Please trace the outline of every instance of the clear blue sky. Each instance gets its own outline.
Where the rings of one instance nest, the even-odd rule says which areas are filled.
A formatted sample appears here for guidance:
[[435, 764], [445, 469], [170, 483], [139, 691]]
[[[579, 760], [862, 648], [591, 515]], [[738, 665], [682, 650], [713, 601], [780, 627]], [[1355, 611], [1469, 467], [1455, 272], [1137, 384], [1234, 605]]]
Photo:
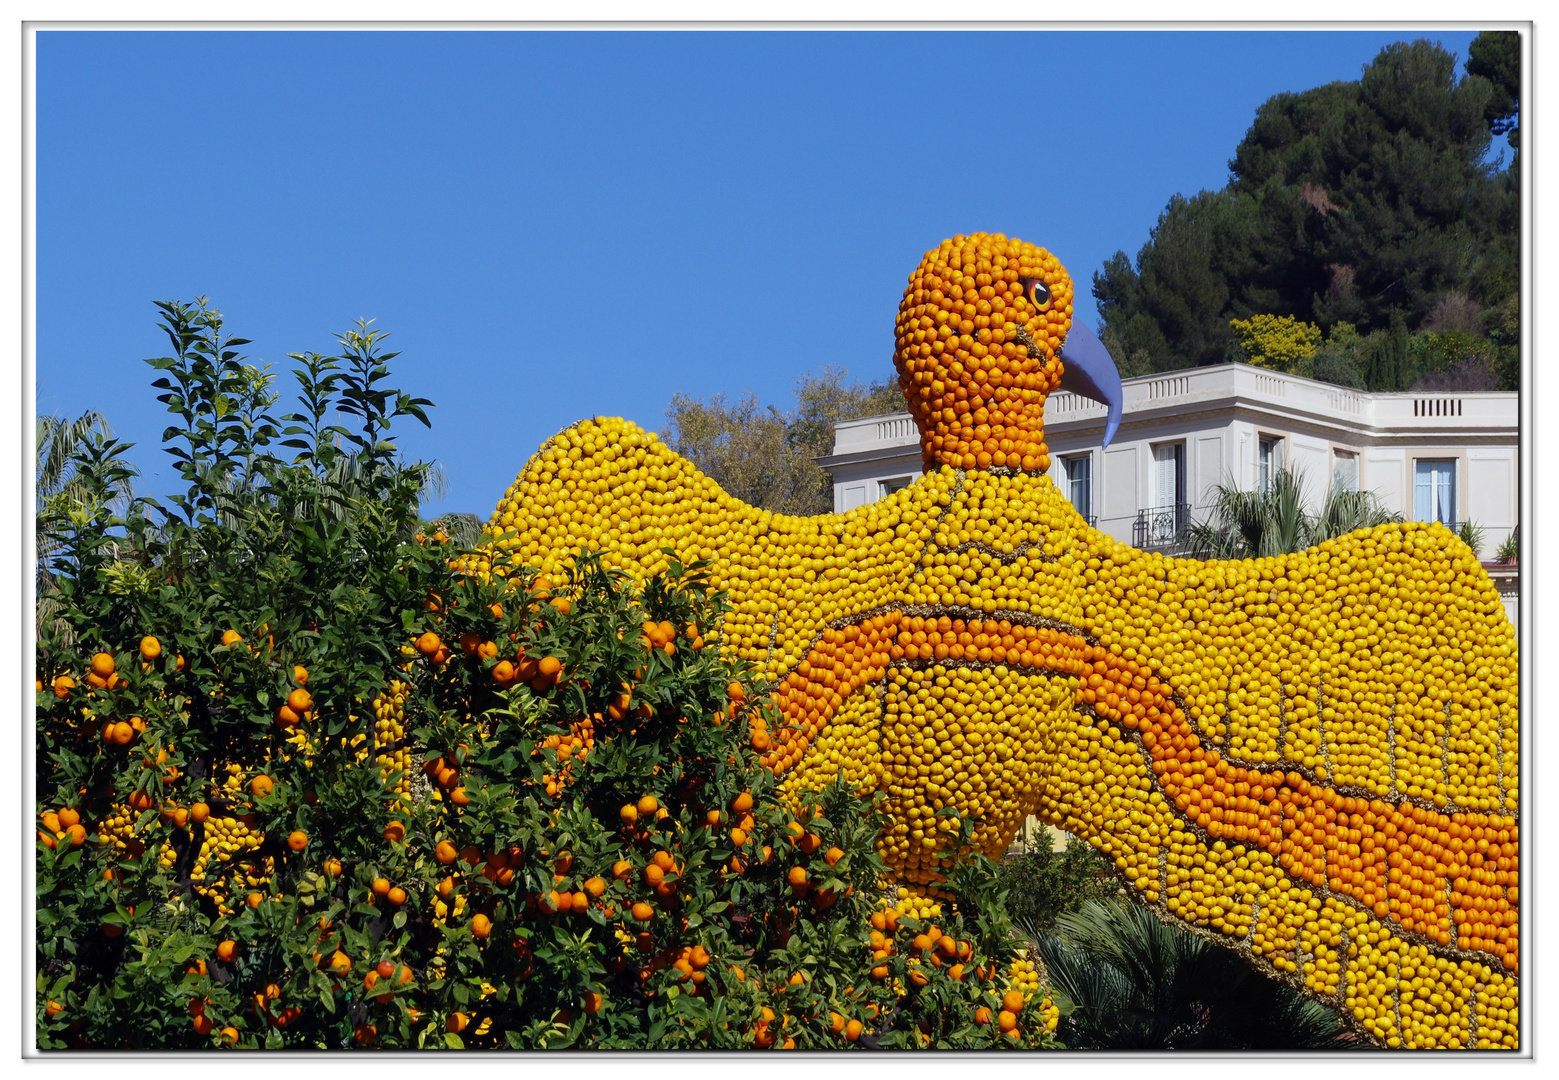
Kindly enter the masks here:
[[37, 37], [37, 411], [71, 416], [97, 408], [134, 447], [141, 492], [165, 496], [177, 480], [159, 443], [166, 420], [142, 359], [168, 352], [151, 301], [209, 295], [254, 357], [287, 372], [287, 352], [333, 352], [333, 336], [361, 315], [394, 333], [396, 385], [435, 401], [432, 431], [407, 427], [400, 442], [409, 455], [442, 462], [449, 495], [424, 511], [488, 513], [538, 443], [580, 417], [617, 414], [659, 430], [671, 394], [742, 393], [790, 409], [796, 376], [836, 364], [861, 381], [891, 377], [891, 321], [906, 277], [926, 249], [961, 231], [1000, 231], [1048, 246], [1071, 270], [1092, 324], [1091, 275], [1118, 248], [1135, 255], [1170, 196], [1223, 186], [1233, 149], [1268, 96], [1354, 77], [1388, 42], [1428, 35], [1464, 60], [1473, 32], [598, 33], [46, 31]]

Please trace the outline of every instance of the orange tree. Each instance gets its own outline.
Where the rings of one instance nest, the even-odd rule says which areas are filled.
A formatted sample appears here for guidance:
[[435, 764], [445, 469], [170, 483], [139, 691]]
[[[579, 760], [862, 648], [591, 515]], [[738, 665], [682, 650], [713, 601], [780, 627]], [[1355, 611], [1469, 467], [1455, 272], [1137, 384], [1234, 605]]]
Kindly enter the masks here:
[[429, 404], [384, 387], [390, 359], [366, 325], [342, 337], [342, 356], [296, 355], [300, 410], [275, 420], [270, 375], [247, 364], [204, 302], [160, 305], [175, 354], [156, 361], [161, 399], [179, 420], [164, 435], [188, 486], [165, 505], [141, 499], [117, 517], [110, 500], [117, 444], [83, 446], [78, 467], [87, 497], [39, 516], [54, 543], [60, 612], [37, 639], [37, 1039], [40, 1047], [772, 1047], [1051, 1046], [1056, 1015], [1004, 914], [993, 865], [969, 847], [947, 867], [954, 900], [922, 921], [896, 908], [875, 845], [879, 821], [872, 804], [841, 786], [783, 801], [747, 730], [764, 690], [715, 647], [724, 602], [695, 565], [637, 584], [582, 555], [566, 580], [542, 581], [529, 572], [456, 575], [454, 545], [417, 532], [416, 508], [428, 467], [399, 460], [388, 429]]

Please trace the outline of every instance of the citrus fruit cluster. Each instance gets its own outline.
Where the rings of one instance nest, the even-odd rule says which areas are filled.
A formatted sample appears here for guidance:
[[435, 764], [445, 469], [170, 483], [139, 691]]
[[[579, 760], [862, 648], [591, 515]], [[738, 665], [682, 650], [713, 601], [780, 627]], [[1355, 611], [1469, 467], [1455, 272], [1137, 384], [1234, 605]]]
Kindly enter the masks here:
[[[1069, 324], [1070, 282], [1044, 251], [979, 233], [930, 251], [904, 294], [896, 355], [927, 460], [927, 475], [909, 487], [847, 514], [797, 519], [744, 506], [649, 434], [618, 418], [593, 418], [559, 433], [527, 464], [487, 525], [491, 547], [460, 565], [477, 575], [521, 564], [560, 574], [583, 549], [642, 579], [676, 561], [710, 560], [712, 584], [732, 599], [719, 631], [723, 650], [767, 675], [775, 721], [753, 724], [753, 745], [791, 793], [840, 779], [883, 798], [882, 856], [915, 904], [932, 905], [959, 856], [965, 824], [984, 853], [998, 856], [1030, 813], [1111, 854], [1132, 894], [1168, 917], [1213, 933], [1347, 1014], [1359, 1033], [1390, 1046], [1512, 1046], [1518, 1038], [1519, 771], [1516, 640], [1491, 582], [1469, 550], [1441, 525], [1383, 525], [1292, 555], [1230, 563], [1177, 560], [1136, 550], [1088, 527], [1050, 480], [1035, 414], [1060, 375], [1053, 361]], [[1043, 279], [1053, 302], [1044, 312], [1009, 286]]]
[[[641, 595], [607, 572], [570, 569], [551, 582], [528, 573], [444, 578], [421, 609], [384, 689], [349, 716], [323, 676], [285, 725], [259, 700], [252, 730], [185, 776], [178, 756], [87, 740], [101, 765], [156, 773], [162, 796], [136, 789], [120, 802], [95, 797], [40, 815], [43, 850], [68, 850], [97, 829], [102, 919], [85, 944], [90, 966], [53, 982], [40, 1000], [41, 1017], [87, 1047], [105, 1031], [94, 973], [113, 962], [103, 942], [126, 940], [191, 958], [156, 995], [177, 997], [182, 1035], [163, 1025], [156, 1045], [400, 1046], [705, 1045], [785, 1048], [1050, 1045], [1059, 1014], [1002, 916], [996, 895], [950, 888], [940, 902], [883, 891], [874, 806], [844, 786], [788, 787], [785, 800], [752, 742], [762, 727], [750, 682], [709, 643], [725, 612], [716, 602], [651, 579]], [[48, 724], [86, 708], [86, 732], [133, 701], [159, 740], [189, 696], [167, 694], [159, 663], [125, 682], [125, 702], [92, 685], [38, 691]], [[187, 936], [194, 909], [208, 913], [210, 933]], [[278, 658], [286, 691], [308, 675]], [[255, 663], [238, 636], [216, 647]]]

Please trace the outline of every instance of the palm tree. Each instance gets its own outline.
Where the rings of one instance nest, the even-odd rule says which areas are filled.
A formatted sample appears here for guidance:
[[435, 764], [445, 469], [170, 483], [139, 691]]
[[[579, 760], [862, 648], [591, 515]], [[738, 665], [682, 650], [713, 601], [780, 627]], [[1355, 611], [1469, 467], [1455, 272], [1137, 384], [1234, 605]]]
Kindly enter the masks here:
[[[129, 446], [115, 442], [107, 419], [92, 409], [72, 421], [53, 415], [36, 417], [35, 458], [36, 561], [35, 566], [36, 624], [39, 629], [58, 613], [57, 588], [50, 565], [63, 544], [58, 531], [61, 521], [73, 512], [80, 513], [106, 493], [109, 508], [122, 512], [133, 500], [132, 478], [138, 471], [119, 455]], [[98, 477], [110, 477], [106, 483], [97, 483]]]
[[1385, 508], [1374, 493], [1331, 486], [1317, 514], [1307, 514], [1303, 507], [1303, 482], [1296, 473], [1285, 467], [1276, 469], [1264, 490], [1244, 491], [1232, 482], [1214, 486], [1211, 509], [1205, 521], [1192, 523], [1187, 532], [1190, 548], [1197, 558], [1226, 560], [1264, 557], [1300, 551], [1330, 539], [1380, 524], [1402, 521], [1402, 516]]
[[[107, 440], [114, 437], [105, 417], [93, 410], [89, 410], [72, 422], [53, 415], [36, 417], [35, 452], [35, 492], [36, 506], [41, 509], [50, 499], [74, 491], [79, 493], [76, 460], [76, 452], [97, 437]], [[114, 490], [113, 502], [117, 508], [127, 504], [133, 493], [128, 479]]]
[[1261, 974], [1235, 951], [1160, 921], [1153, 913], [1135, 904], [1092, 900], [1057, 917], [1055, 933], [1029, 933], [1048, 971], [1050, 984], [1070, 999], [1074, 1010], [1062, 1017], [1057, 1035], [1070, 1049], [1296, 1049], [1344, 1046], [1353, 1041], [1337, 1014], [1286, 985]]

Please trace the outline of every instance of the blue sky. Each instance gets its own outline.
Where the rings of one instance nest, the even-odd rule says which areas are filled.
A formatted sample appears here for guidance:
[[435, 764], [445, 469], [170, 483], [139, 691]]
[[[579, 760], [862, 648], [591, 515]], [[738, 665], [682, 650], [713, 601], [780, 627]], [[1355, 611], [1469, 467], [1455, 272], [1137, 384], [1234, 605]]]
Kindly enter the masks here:
[[1463, 59], [1474, 32], [1069, 32], [997, 33], [87, 32], [47, 31], [37, 35], [37, 411], [73, 416], [91, 407], [105, 413], [142, 473], [137, 490], [165, 496], [177, 481], [159, 441], [167, 421], [142, 359], [167, 353], [152, 301], [208, 295], [255, 358], [282, 371], [280, 412], [292, 403], [289, 352], [333, 352], [333, 336], [362, 316], [393, 333], [395, 384], [435, 402], [432, 430], [405, 428], [403, 450], [444, 465], [449, 494], [424, 510], [487, 514], [538, 443], [581, 416], [618, 415], [659, 430], [670, 395], [754, 394], [789, 409], [796, 376], [834, 364], [861, 381], [891, 377], [891, 320], [906, 277], [926, 249], [961, 231], [1000, 231], [1045, 245], [1069, 267], [1092, 325], [1091, 275], [1118, 248], [1135, 255], [1170, 196], [1223, 186], [1233, 149], [1268, 96], [1354, 77], [1389, 42], [1427, 35]]

